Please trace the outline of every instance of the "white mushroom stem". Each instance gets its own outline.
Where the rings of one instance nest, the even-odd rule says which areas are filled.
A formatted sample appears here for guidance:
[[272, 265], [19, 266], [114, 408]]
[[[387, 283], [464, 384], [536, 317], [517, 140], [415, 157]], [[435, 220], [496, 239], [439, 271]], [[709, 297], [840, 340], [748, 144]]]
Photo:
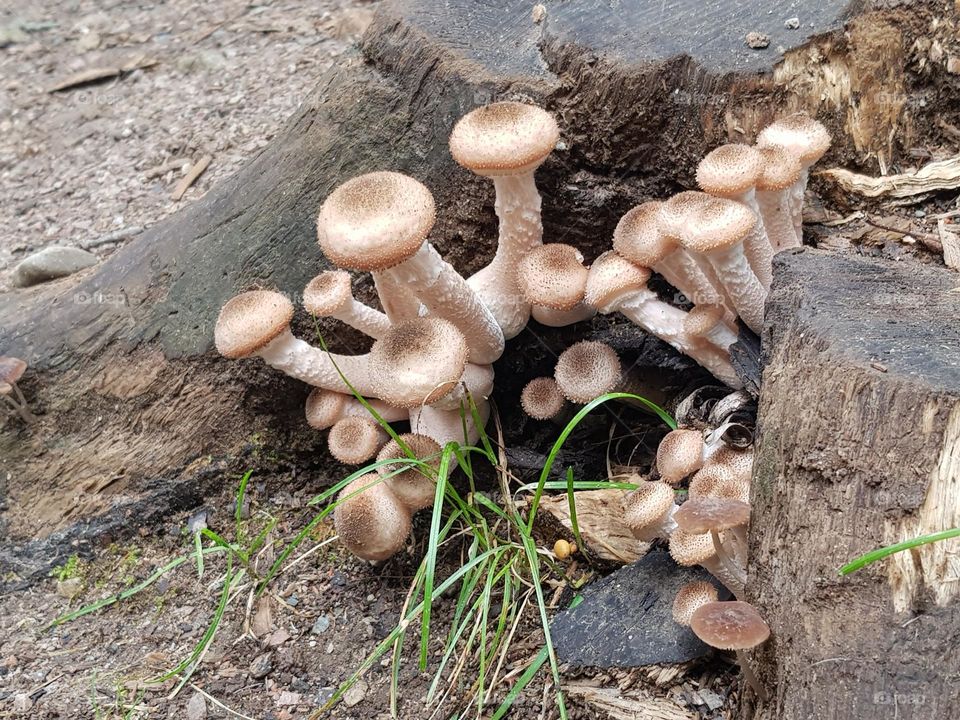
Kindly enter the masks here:
[[704, 255], [716, 272], [718, 278], [725, 288], [738, 315], [749, 328], [758, 334], [762, 331], [764, 307], [767, 293], [750, 266], [745, 256], [742, 244], [738, 242], [730, 246], [705, 252]]
[[716, 553], [708, 558], [698, 563], [724, 585], [732, 593], [738, 597], [742, 597], [744, 593], [744, 585], [736, 574], [730, 571], [727, 566]]
[[757, 221], [750, 233], [743, 239], [743, 251], [749, 263], [751, 268], [765, 290], [769, 290], [772, 283], [772, 262], [774, 251], [766, 229], [764, 219], [757, 196], [757, 192], [753, 187], [746, 191], [728, 197], [749, 207], [757, 216]]
[[[383, 421], [388, 423], [404, 421], [410, 416], [408, 410], [392, 406], [377, 398], [365, 398], [367, 403], [380, 417]], [[374, 419], [370, 412], [356, 397], [350, 396], [345, 402], [342, 410], [330, 425], [343, 418], [356, 416]]]
[[391, 322], [387, 315], [351, 297], [343, 307], [331, 314], [332, 317], [375, 339], [382, 337], [391, 328]]
[[260, 357], [270, 366], [311, 385], [348, 394], [353, 392], [341, 377], [339, 371], [345, 376], [356, 391], [363, 396], [375, 396], [376, 394], [371, 383], [367, 355], [349, 356], [328, 353], [297, 338], [287, 329], [271, 342], [254, 354]]
[[[474, 421], [470, 407], [465, 405], [461, 414], [461, 410], [444, 410], [429, 405], [410, 410], [410, 420], [411, 432], [429, 436], [442, 446], [450, 442], [455, 442], [462, 445], [476, 443], [480, 436], [480, 429]], [[485, 425], [490, 413], [490, 407], [488, 401], [474, 400], [481, 419]], [[466, 439], [464, 432], [464, 425], [466, 425]]]
[[587, 320], [596, 315], [596, 309], [581, 303], [570, 310], [559, 310], [538, 305], [532, 305], [531, 316], [540, 324], [551, 327], [563, 327]]
[[678, 526], [674, 519], [674, 515], [678, 507], [675, 503], [658, 520], [639, 529], [631, 529], [632, 534], [639, 540], [650, 543], [659, 538], [669, 539], [670, 535]]
[[796, 247], [802, 246], [803, 241], [802, 216], [806, 189], [809, 177], [809, 169], [814, 163], [805, 161], [801, 159], [801, 172], [799, 177], [790, 190], [790, 203], [792, 222], [796, 239]]
[[420, 302], [409, 290], [398, 283], [385, 271], [375, 271], [371, 273], [382, 307], [386, 315], [392, 324], [399, 324], [408, 320], [414, 319], [420, 316]]
[[452, 266], [443, 259], [430, 243], [425, 242], [413, 256], [388, 271], [394, 281], [409, 288], [431, 314], [449, 321], [463, 333], [470, 351], [470, 361], [479, 364], [490, 364], [502, 355], [504, 348], [504, 335], [494, 317], [478, 296]]
[[766, 229], [773, 253], [801, 245], [801, 240], [796, 230], [793, 215], [793, 200], [792, 196], [793, 186], [783, 190], [758, 190], [756, 194], [760, 215]]
[[537, 189], [533, 171], [512, 175], [494, 176], [493, 180], [496, 194], [495, 210], [499, 223], [498, 246], [493, 261], [468, 279], [469, 284], [495, 317], [506, 339], [513, 338], [523, 330], [529, 320], [531, 307], [522, 296], [516, 281], [515, 269], [521, 258], [542, 244], [541, 197]]
[[659, 273], [691, 302], [695, 304], [715, 304], [724, 305], [732, 311], [732, 306], [710, 265], [702, 263], [684, 249], [677, 247], [661, 260], [653, 264], [652, 269]]
[[722, 565], [731, 578], [731, 582], [735, 583], [736, 587], [731, 586], [725, 581], [718, 577], [737, 597], [742, 597], [746, 579], [746, 573], [744, 568], [737, 563], [721, 540], [719, 533], [715, 530], [711, 530], [710, 533], [716, 555]]
[[467, 399], [468, 395], [479, 405], [481, 401], [485, 401], [492, 394], [494, 383], [494, 372], [491, 365], [479, 365], [468, 363], [464, 372], [456, 386], [451, 392], [432, 404], [433, 407], [446, 410], [458, 410]]
[[28, 424], [36, 423], [37, 417], [30, 411], [26, 401], [16, 384], [12, 383], [10, 386], [17, 395], [19, 402], [8, 395], [4, 394], [0, 395], [9, 406], [20, 416], [22, 420]]

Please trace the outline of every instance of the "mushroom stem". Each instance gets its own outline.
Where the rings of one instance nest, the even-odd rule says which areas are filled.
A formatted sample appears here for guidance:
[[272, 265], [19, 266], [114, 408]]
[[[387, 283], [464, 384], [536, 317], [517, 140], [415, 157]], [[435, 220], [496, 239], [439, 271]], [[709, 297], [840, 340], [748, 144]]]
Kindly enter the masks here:
[[435, 408], [446, 410], [458, 410], [464, 402], [468, 408], [467, 396], [473, 397], [475, 402], [485, 400], [492, 394], [494, 383], [494, 372], [492, 366], [469, 363], [460, 379], [451, 392], [432, 404]]
[[276, 338], [254, 354], [262, 358], [266, 363], [290, 376], [314, 386], [352, 395], [351, 387], [342, 379], [340, 372], [344, 376], [358, 393], [365, 396], [376, 396], [375, 387], [370, 383], [368, 355], [348, 356], [328, 353], [297, 338], [287, 329]]
[[793, 219], [791, 188], [783, 190], [757, 190], [757, 198], [759, 209], [771, 246], [772, 254], [793, 247], [798, 247], [802, 244], [797, 235]]
[[470, 351], [470, 361], [479, 364], [490, 364], [501, 356], [504, 349], [504, 335], [495, 318], [474, 291], [452, 266], [443, 259], [430, 243], [425, 242], [414, 255], [388, 271], [394, 281], [410, 289], [431, 314], [449, 321], [463, 333]]
[[396, 324], [419, 317], [420, 313], [420, 302], [409, 290], [398, 283], [386, 271], [373, 271], [371, 274], [383, 309], [391, 323]]
[[351, 299], [344, 310], [333, 315], [333, 317], [376, 340], [381, 337], [391, 328], [391, 323], [387, 315], [355, 299]]
[[703, 254], [714, 269], [718, 278], [729, 295], [737, 313], [748, 327], [757, 333], [762, 332], [764, 304], [766, 297], [766, 291], [751, 268], [744, 253], [743, 247], [740, 243], [727, 247], [708, 251]]
[[750, 208], [757, 216], [757, 221], [753, 228], [743, 240], [743, 252], [751, 268], [765, 291], [769, 291], [772, 283], [772, 262], [774, 251], [766, 228], [755, 188], [750, 189], [736, 195], [730, 196], [730, 198], [743, 204]]
[[737, 659], [746, 680], [757, 696], [763, 702], [769, 701], [769, 694], [761, 684], [743, 650], [737, 648], [736, 653]]
[[[446, 410], [431, 406], [421, 406], [410, 411], [410, 420], [411, 432], [428, 436], [442, 446], [450, 442], [454, 442], [460, 445], [476, 443], [479, 438], [481, 428], [477, 427], [468, 403], [464, 403], [459, 410]], [[490, 413], [490, 407], [487, 401], [477, 398], [473, 399], [481, 419], [485, 425]]]
[[11, 384], [21, 401], [20, 403], [7, 395], [0, 395], [21, 418], [26, 424], [31, 424], [37, 421], [37, 417], [30, 412], [26, 402], [15, 383]]
[[711, 528], [710, 533], [713, 543], [714, 549], [718, 558], [731, 577], [735, 578], [736, 588], [727, 586], [735, 596], [740, 597], [743, 595], [746, 579], [745, 573], [731, 557], [726, 548], [723, 544], [717, 530]]

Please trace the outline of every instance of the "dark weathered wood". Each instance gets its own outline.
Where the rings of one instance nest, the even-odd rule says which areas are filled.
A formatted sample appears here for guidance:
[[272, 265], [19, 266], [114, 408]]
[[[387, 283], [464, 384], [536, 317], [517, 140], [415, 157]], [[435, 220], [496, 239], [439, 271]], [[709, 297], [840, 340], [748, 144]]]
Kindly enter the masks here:
[[960, 524], [960, 276], [943, 268], [869, 260], [808, 250], [779, 256], [774, 291], [768, 306], [764, 343], [766, 362], [759, 411], [760, 430], [755, 469], [748, 595], [771, 624], [773, 639], [758, 655], [761, 677], [774, 693], [774, 701], [752, 716], [772, 720], [808, 720], [812, 718], [889, 718], [935, 720], [955, 719], [960, 692], [960, 541], [950, 541], [898, 555], [843, 579], [837, 569], [868, 550]]

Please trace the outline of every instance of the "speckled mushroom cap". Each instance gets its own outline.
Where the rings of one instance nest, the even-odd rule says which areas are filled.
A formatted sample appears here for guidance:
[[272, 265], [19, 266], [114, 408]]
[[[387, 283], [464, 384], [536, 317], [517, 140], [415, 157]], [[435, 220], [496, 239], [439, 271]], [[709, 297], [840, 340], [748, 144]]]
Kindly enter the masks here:
[[757, 189], [763, 191], [781, 191], [791, 186], [799, 180], [802, 170], [802, 166], [798, 155], [790, 151], [783, 145], [772, 144], [757, 147], [757, 149], [762, 161], [762, 169], [757, 181]]
[[404, 174], [384, 171], [361, 175], [342, 184], [324, 201], [317, 219], [318, 242], [325, 255], [336, 265], [343, 268], [366, 271], [382, 270], [398, 265], [416, 253], [427, 237], [435, 222], [435, 206], [432, 194], [422, 183]]
[[725, 312], [722, 306], [714, 304], [701, 304], [696, 306], [688, 312], [683, 321], [683, 328], [685, 333], [692, 337], [701, 337], [705, 335], [720, 323], [723, 319]]
[[263, 348], [289, 328], [294, 311], [292, 303], [282, 294], [274, 291], [258, 290], [243, 293], [232, 298], [222, 307], [215, 326], [214, 335], [215, 345], [219, 353], [225, 357], [233, 359], [248, 357]]
[[10, 356], [0, 356], [0, 383], [11, 385], [19, 381], [28, 367], [26, 362], [18, 358]]
[[542, 163], [554, 148], [559, 137], [559, 129], [552, 115], [539, 107], [517, 102], [498, 102], [475, 109], [460, 119], [454, 127], [449, 140], [450, 151], [456, 162], [479, 175], [490, 176], [518, 174], [533, 170]]
[[701, 496], [688, 499], [675, 513], [674, 518], [681, 530], [694, 534], [725, 530], [730, 528], [744, 526], [749, 522], [750, 514], [750, 505], [733, 499], [708, 496]]
[[672, 608], [672, 614], [676, 623], [685, 626], [689, 626], [694, 612], [699, 608], [709, 602], [715, 602], [719, 599], [717, 587], [708, 581], [693, 581], [681, 587], [676, 596]]
[[311, 280], [304, 289], [303, 300], [303, 305], [307, 312], [316, 317], [328, 317], [339, 311], [350, 302], [352, 295], [351, 279], [349, 273], [341, 270], [324, 271]]
[[679, 239], [687, 227], [689, 215], [697, 212], [712, 198], [708, 194], [697, 191], [684, 191], [673, 196], [661, 204], [658, 220], [658, 226], [661, 233], [668, 238]]
[[[437, 485], [419, 469], [411, 465], [382, 465], [377, 468], [377, 472], [385, 477], [385, 481], [397, 497], [413, 512], [433, 505]], [[442, 448], [434, 438], [416, 433], [407, 433], [399, 436], [417, 459], [421, 460], [435, 469], [439, 468]], [[377, 462], [394, 459], [405, 459], [409, 457], [396, 440], [391, 439], [380, 451], [377, 456]]]
[[649, 526], [662, 520], [664, 516], [674, 505], [674, 493], [671, 487], [664, 482], [646, 481], [640, 481], [637, 488], [626, 496], [624, 500], [624, 520], [627, 526], [634, 532], [641, 531]]
[[305, 416], [309, 426], [318, 430], [323, 430], [332, 426], [341, 416], [351, 397], [343, 393], [317, 387], [310, 392], [305, 404]]
[[649, 269], [634, 264], [614, 251], [607, 251], [597, 258], [589, 270], [583, 303], [599, 310], [603, 311], [619, 300], [630, 294], [647, 289], [646, 284], [651, 274]]
[[623, 215], [613, 233], [613, 248], [620, 255], [636, 265], [650, 267], [659, 262], [677, 246], [676, 239], [661, 232], [659, 222], [660, 214], [664, 203], [659, 201], [649, 201], [636, 206]]
[[780, 118], [762, 130], [757, 139], [757, 145], [782, 145], [799, 157], [802, 163], [808, 166], [820, 159], [830, 146], [831, 140], [829, 133], [823, 125], [804, 112], [799, 112]]
[[672, 557], [681, 566], [691, 566], [701, 563], [716, 555], [715, 547], [710, 533], [698, 534], [692, 534], [678, 528], [670, 535], [669, 550]]
[[762, 171], [762, 159], [756, 148], [743, 144], [726, 144], [714, 149], [703, 158], [698, 166], [696, 177], [697, 182], [703, 191], [721, 197], [729, 197], [743, 193], [755, 187], [758, 178]]
[[376, 456], [384, 436], [384, 432], [377, 422], [371, 418], [360, 416], [347, 416], [336, 421], [329, 433], [328, 444], [331, 455], [343, 464], [354, 465], [362, 463]]
[[562, 410], [566, 400], [555, 379], [551, 377], [540, 377], [532, 380], [525, 385], [521, 393], [521, 406], [527, 415], [538, 420], [547, 420], [557, 416]]
[[734, 476], [728, 468], [722, 465], [711, 464], [697, 472], [690, 481], [688, 488], [689, 498], [706, 497], [713, 497], [733, 499], [745, 503], [749, 503], [750, 491], [749, 479], [744, 481]]
[[656, 462], [660, 476], [666, 483], [675, 484], [702, 467], [703, 463], [704, 443], [702, 434], [696, 430], [684, 429], [676, 429], [669, 432], [663, 439], [657, 449]]
[[713, 647], [724, 650], [744, 650], [756, 647], [766, 641], [770, 635], [770, 628], [753, 605], [742, 601], [726, 601], [722, 602], [710, 602], [702, 605], [691, 615], [690, 626], [694, 633], [705, 643]]
[[532, 304], [559, 310], [571, 310], [583, 299], [589, 270], [583, 264], [583, 256], [575, 247], [565, 244], [553, 243], [543, 245], [527, 253], [519, 262], [516, 269], [517, 284], [525, 300]]
[[730, 473], [733, 478], [743, 482], [749, 483], [752, 476], [754, 453], [752, 447], [743, 450], [739, 450], [728, 446], [723, 446], [716, 451], [710, 459], [710, 466], [722, 467]]
[[566, 398], [574, 403], [585, 404], [600, 396], [613, 390], [619, 383], [621, 376], [621, 364], [615, 350], [605, 343], [594, 341], [581, 341], [571, 346], [560, 355], [555, 370], [555, 378], [558, 386]]
[[[376, 473], [369, 473], [354, 480], [343, 489], [338, 497], [342, 500], [334, 509], [334, 521], [339, 540], [350, 552], [363, 559], [371, 561], [385, 560], [403, 548], [411, 528], [411, 517], [410, 512]], [[351, 498], [347, 496], [362, 490]]]
[[680, 236], [681, 245], [691, 251], [701, 253], [731, 247], [741, 242], [747, 236], [757, 223], [757, 215], [752, 209], [743, 203], [723, 198], [711, 198], [698, 209], [688, 215], [686, 228]]
[[392, 326], [385, 335], [374, 343], [369, 354], [369, 359], [375, 395], [397, 408], [410, 408], [433, 403], [451, 392], [463, 374], [466, 367], [469, 351], [465, 338], [458, 328], [446, 320], [433, 316], [419, 318]]

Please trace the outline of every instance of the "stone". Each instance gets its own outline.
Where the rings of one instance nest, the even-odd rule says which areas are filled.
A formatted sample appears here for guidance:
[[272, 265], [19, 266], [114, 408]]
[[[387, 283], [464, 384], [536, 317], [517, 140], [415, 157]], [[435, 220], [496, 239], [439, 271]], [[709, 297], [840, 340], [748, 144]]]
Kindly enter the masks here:
[[747, 34], [745, 39], [746, 45], [752, 49], [762, 49], [767, 48], [770, 44], [770, 37], [764, 34], [757, 32], [751, 32]]
[[252, 679], [262, 679], [268, 675], [272, 669], [272, 652], [267, 652], [255, 658], [249, 667], [249, 674]]
[[353, 707], [362, 701], [365, 697], [369, 688], [367, 682], [363, 680], [359, 680], [346, 691], [342, 697], [343, 702], [346, 707]]
[[33, 705], [33, 701], [28, 693], [19, 693], [14, 696], [12, 707], [13, 713], [24, 713], [29, 712]]
[[[632, 667], [662, 663], [682, 663], [709, 653], [709, 648], [696, 637], [689, 628], [677, 624], [672, 617], [672, 607], [677, 591], [688, 582], [713, 579], [706, 571], [698, 567], [689, 568], [678, 566], [666, 551], [654, 550], [639, 560], [586, 587], [582, 592], [582, 603], [557, 614], [551, 626], [551, 633], [559, 661], [578, 666], [607, 667]], [[721, 599], [729, 595], [726, 590], [719, 587]]]
[[313, 635], [321, 634], [330, 628], [330, 619], [328, 615], [322, 615], [317, 618], [310, 631]]
[[17, 265], [13, 277], [13, 284], [18, 287], [29, 287], [46, 281], [68, 276], [98, 263], [98, 259], [96, 255], [78, 248], [57, 246], [44, 249], [27, 257]]
[[793, 17], [784, 21], [784, 28], [794, 30], [800, 28], [800, 21], [798, 17]]
[[80, 578], [68, 578], [68, 579], [57, 582], [56, 589], [57, 594], [69, 600], [71, 600], [81, 593], [84, 584]]
[[205, 720], [207, 716], [207, 712], [206, 701], [203, 695], [199, 692], [195, 692], [186, 706], [186, 714], [187, 720]]

